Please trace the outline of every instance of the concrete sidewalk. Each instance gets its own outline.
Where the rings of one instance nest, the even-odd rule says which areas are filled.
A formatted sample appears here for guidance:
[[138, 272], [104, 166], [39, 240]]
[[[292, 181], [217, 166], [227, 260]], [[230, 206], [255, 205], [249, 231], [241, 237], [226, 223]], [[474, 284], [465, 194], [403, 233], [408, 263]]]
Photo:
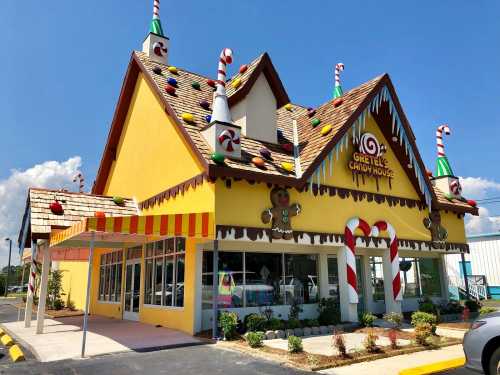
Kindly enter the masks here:
[[405, 369], [458, 358], [464, 356], [462, 345], [455, 345], [435, 350], [431, 350], [381, 359], [369, 362], [365, 362], [347, 366], [318, 371], [323, 374], [346, 375], [359, 374], [382, 375], [398, 375], [400, 371]]
[[[202, 341], [192, 336], [179, 331], [131, 321], [112, 319], [92, 315], [89, 319], [89, 330], [87, 334], [86, 355], [91, 356], [128, 351], [146, 351], [158, 348], [166, 348], [202, 344]], [[32, 321], [31, 328], [25, 328], [23, 321], [10, 322], [1, 324], [0, 326], [15, 337], [22, 345], [28, 347], [39, 360], [43, 362], [53, 361], [80, 357], [83, 332], [82, 327], [83, 317], [70, 317], [57, 319], [45, 319], [45, 332], [39, 335], [35, 334], [36, 328], [36, 321]]]

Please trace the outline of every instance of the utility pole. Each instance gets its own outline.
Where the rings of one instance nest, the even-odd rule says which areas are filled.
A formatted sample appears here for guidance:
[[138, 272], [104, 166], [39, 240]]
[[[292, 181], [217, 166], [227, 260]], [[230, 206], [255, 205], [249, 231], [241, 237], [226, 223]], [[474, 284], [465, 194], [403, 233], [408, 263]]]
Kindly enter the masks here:
[[9, 284], [10, 275], [11, 261], [11, 260], [12, 240], [9, 238], [4, 239], [7, 241], [9, 241], [9, 250], [8, 265], [7, 276], [6, 280], [5, 293], [5, 297], [7, 297]]

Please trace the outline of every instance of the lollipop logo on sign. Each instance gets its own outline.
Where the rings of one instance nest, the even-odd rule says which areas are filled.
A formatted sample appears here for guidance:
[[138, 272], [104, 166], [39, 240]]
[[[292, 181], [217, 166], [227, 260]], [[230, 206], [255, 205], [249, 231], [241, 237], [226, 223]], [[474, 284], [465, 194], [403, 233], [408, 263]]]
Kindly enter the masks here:
[[352, 158], [348, 164], [348, 168], [356, 175], [361, 174], [376, 177], [374, 178], [382, 177], [386, 177], [390, 178], [394, 177], [394, 172], [389, 168], [387, 159], [383, 157], [386, 151], [385, 145], [381, 144], [376, 137], [371, 133], [367, 132], [358, 137], [354, 137], [354, 146], [358, 148], [358, 152], [354, 152]]

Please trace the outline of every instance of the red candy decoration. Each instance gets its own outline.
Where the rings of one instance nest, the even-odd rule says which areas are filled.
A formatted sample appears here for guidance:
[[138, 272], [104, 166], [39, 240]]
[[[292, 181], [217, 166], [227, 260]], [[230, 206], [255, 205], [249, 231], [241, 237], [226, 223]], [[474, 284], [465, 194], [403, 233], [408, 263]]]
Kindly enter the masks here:
[[477, 206], [477, 202], [475, 200], [469, 199], [471, 200], [467, 200], [467, 204], [468, 204], [473, 207], [476, 207]]
[[339, 106], [343, 103], [343, 99], [340, 97], [338, 98], [337, 98], [333, 101], [333, 105], [335, 108]]
[[426, 173], [428, 177], [433, 177], [433, 175], [432, 171], [428, 170], [426, 170]]
[[248, 65], [244, 64], [245, 65], [241, 65], [239, 69], [239, 73], [242, 74], [247, 71], [248, 67]]
[[282, 149], [289, 153], [293, 151], [293, 144], [289, 143], [286, 143], [281, 145]]
[[207, 81], [207, 85], [211, 87], [215, 88], [215, 81], [210, 79], [208, 80]]
[[94, 216], [98, 218], [102, 218], [106, 217], [105, 213], [102, 211], [95, 211]]
[[64, 212], [64, 210], [61, 204], [56, 200], [54, 200], [49, 206], [50, 209], [53, 214], [58, 215], [62, 215]]
[[173, 95], [175, 95], [176, 90], [175, 87], [172, 86], [168, 84], [165, 86], [165, 90], [168, 94]]

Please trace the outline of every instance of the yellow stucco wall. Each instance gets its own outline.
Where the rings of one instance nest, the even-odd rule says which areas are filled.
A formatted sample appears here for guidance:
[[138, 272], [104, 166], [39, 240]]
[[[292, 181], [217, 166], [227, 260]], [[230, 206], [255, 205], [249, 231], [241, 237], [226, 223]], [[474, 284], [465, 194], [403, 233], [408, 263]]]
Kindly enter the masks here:
[[153, 93], [141, 73], [138, 78], [117, 150], [117, 156], [112, 165], [104, 191], [104, 195], [118, 195], [136, 198], [141, 201], [200, 173], [202, 169], [191, 150], [182, 138], [176, 124], [167, 116], [161, 104]]
[[66, 303], [70, 299], [75, 305], [76, 309], [83, 310], [85, 306], [88, 269], [88, 262], [82, 261], [59, 261], [58, 268], [62, 273], [62, 287], [65, 294], [63, 299]]

